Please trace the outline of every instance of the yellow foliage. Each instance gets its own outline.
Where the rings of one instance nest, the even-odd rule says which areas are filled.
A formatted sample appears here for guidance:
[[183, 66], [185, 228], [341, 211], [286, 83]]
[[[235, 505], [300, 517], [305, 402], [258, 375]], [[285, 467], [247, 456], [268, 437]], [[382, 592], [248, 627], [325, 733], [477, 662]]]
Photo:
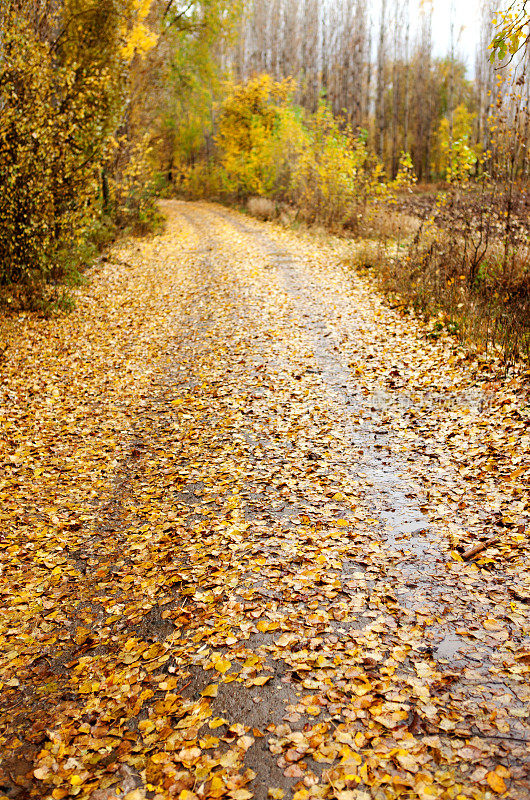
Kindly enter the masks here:
[[282, 125], [282, 120], [288, 109], [287, 105], [288, 99], [295, 87], [295, 83], [291, 78], [276, 83], [269, 75], [264, 74], [252, 79], [245, 84], [232, 87], [221, 107], [218, 132], [216, 142], [221, 151], [221, 163], [224, 169], [227, 190], [236, 193], [267, 194], [272, 190], [275, 178], [271, 162], [274, 147], [271, 147], [271, 139], [285, 136], [286, 121]]
[[453, 111], [453, 119], [452, 132], [449, 120], [445, 117], [441, 121], [437, 133], [433, 163], [433, 168], [435, 172], [450, 182], [456, 181], [463, 182], [467, 181], [477, 161], [477, 150], [469, 144], [473, 130], [473, 122], [476, 115], [468, 110], [465, 105], [461, 104]]
[[492, 21], [496, 31], [490, 46], [491, 52], [490, 57], [491, 61], [502, 60], [508, 55], [513, 57], [524, 45], [528, 37], [530, 18], [526, 0], [514, 0], [504, 9], [498, 9]]
[[[74, 265], [73, 259], [85, 236], [102, 211], [108, 212], [108, 195], [114, 193], [117, 207], [132, 201], [131, 177], [123, 162], [123, 152], [118, 152], [114, 134], [120, 124], [127, 90], [129, 67], [125, 55], [144, 51], [155, 42], [145, 23], [152, 0], [102, 0], [96, 4], [89, 0], [64, 0], [50, 21], [49, 39], [41, 36], [31, 12], [10, 7], [2, 19], [2, 58], [0, 62], [0, 215], [0, 283], [19, 281], [34, 283], [48, 277], [60, 277], [66, 263]], [[105, 177], [102, 202], [102, 177], [111, 159], [123, 177], [123, 186], [111, 186]], [[53, 30], [63, 31], [54, 39]], [[132, 167], [138, 172], [138, 162]]]
[[369, 153], [364, 133], [356, 134], [347, 126], [341, 125], [326, 105], [322, 104], [314, 115], [310, 115], [293, 105], [292, 98], [296, 85], [292, 79], [276, 82], [267, 73], [253, 78], [245, 84], [230, 87], [220, 110], [216, 140], [219, 153], [218, 167], [192, 169], [185, 183], [187, 189], [197, 196], [197, 185], [212, 175], [220, 191], [231, 196], [257, 195], [290, 202], [298, 207], [306, 220], [341, 226], [345, 222], [356, 227], [368, 204], [389, 194], [381, 165]]
[[411, 187], [417, 182], [417, 178], [410, 153], [401, 152], [398, 167], [398, 171], [392, 185], [395, 190], [400, 191]]
[[126, 60], [130, 60], [135, 54], [144, 55], [156, 45], [157, 37], [153, 31], [149, 29], [145, 22], [152, 5], [152, 0], [133, 0], [131, 11], [131, 23], [129, 23], [130, 30], [125, 34], [125, 43], [122, 50], [122, 54]]
[[330, 225], [340, 225], [346, 222], [355, 227], [370, 201], [383, 196], [386, 192], [382, 168], [369, 153], [364, 134], [355, 135], [349, 126], [340, 127], [338, 120], [334, 118], [328, 107], [322, 104], [314, 116], [308, 121], [309, 135], [308, 146], [304, 148], [294, 170], [290, 196], [291, 200], [302, 208], [305, 217], [311, 221], [318, 221]]
[[126, 60], [130, 60], [136, 53], [143, 55], [155, 46], [157, 39], [156, 35], [142, 22], [137, 22], [128, 35], [125, 45], [123, 46], [122, 53]]

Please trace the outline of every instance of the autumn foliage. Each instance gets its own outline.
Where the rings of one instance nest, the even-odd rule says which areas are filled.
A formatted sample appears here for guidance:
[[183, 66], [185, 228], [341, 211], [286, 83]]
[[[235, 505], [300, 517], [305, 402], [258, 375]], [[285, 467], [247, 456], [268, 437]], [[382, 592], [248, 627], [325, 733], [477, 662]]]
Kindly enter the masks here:
[[105, 0], [96, 4], [85, 0], [68, 0], [63, 4], [45, 9], [29, 4], [8, 3], [1, 16], [2, 46], [0, 57], [0, 216], [2, 220], [0, 235], [0, 283], [19, 281], [34, 284], [46, 278], [57, 278], [74, 265], [91, 229], [103, 213], [113, 214], [122, 200], [122, 187], [130, 163], [113, 172], [108, 169], [122, 143], [116, 137], [122, 121], [132, 55], [149, 48], [153, 41], [143, 21], [149, 9], [149, 2], [137, 3], [133, 0]]
[[[434, 339], [430, 325], [417, 324], [385, 305], [366, 282], [352, 279], [346, 265], [351, 242], [256, 222], [217, 205], [166, 202], [167, 227], [162, 236], [119, 244], [92, 276], [72, 314], [55, 319], [11, 318], [0, 322], [5, 353], [0, 400], [1, 502], [0, 788], [6, 796], [42, 800], [250, 800], [268, 795], [272, 800], [488, 800], [527, 797], [528, 688], [530, 657], [525, 628], [528, 618], [528, 397], [522, 381], [497, 382], [495, 362], [472, 359], [447, 332]], [[465, 552], [498, 537], [470, 561]]]
[[[358, 131], [334, 116], [326, 103], [321, 103], [313, 115], [294, 104], [293, 95], [297, 84], [291, 79], [275, 82], [269, 74], [261, 74], [244, 83], [231, 86], [220, 104], [215, 139], [217, 149], [212, 160], [194, 165], [183, 165], [181, 189], [193, 196], [218, 196], [229, 200], [242, 199], [256, 195], [293, 206], [306, 222], [319, 223], [338, 228], [346, 226], [357, 230], [367, 210], [378, 201], [390, 197], [396, 185], [387, 179], [379, 162], [369, 149], [365, 130]], [[406, 173], [401, 171], [398, 179], [402, 183]], [[412, 168], [409, 177], [414, 180]]]
[[[380, 41], [374, 49], [367, 24], [368, 0], [188, 0], [0, 0], [0, 302], [0, 541], [0, 800], [483, 800], [528, 798], [530, 650], [529, 646], [530, 394], [523, 358], [530, 360], [530, 227], [527, 210], [530, 82], [499, 78], [496, 97], [475, 106], [461, 97], [468, 83], [452, 58], [436, 65], [424, 19], [412, 63], [398, 60], [408, 49], [408, 2], [381, 0]], [[517, 53], [518, 37], [492, 43], [492, 53]], [[388, 6], [394, 9], [393, 57], [388, 49]], [[417, 174], [435, 176], [439, 185], [418, 183]], [[435, 103], [419, 103], [434, 86]]]

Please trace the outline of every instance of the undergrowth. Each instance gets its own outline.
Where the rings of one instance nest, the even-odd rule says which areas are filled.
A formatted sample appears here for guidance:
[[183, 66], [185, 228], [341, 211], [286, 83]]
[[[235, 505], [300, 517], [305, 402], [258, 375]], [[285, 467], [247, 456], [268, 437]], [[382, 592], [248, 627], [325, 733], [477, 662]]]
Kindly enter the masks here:
[[164, 226], [165, 219], [155, 203], [154, 196], [144, 202], [142, 208], [131, 210], [128, 215], [123, 214], [118, 223], [114, 217], [105, 215], [94, 221], [76, 248], [58, 253], [54, 263], [45, 271], [36, 271], [33, 275], [28, 274], [24, 281], [17, 281], [0, 283], [0, 314], [17, 314], [24, 310], [46, 316], [52, 316], [62, 313], [69, 313], [75, 309], [75, 290], [87, 283], [87, 271], [107, 248], [119, 239], [130, 237], [140, 237], [159, 234]]
[[430, 336], [437, 337], [446, 331], [456, 336], [462, 341], [499, 355], [507, 366], [519, 362], [530, 364], [530, 274], [525, 253], [519, 253], [506, 268], [499, 259], [499, 246], [493, 246], [481, 261], [476, 274], [472, 276], [466, 260], [465, 243], [446, 232], [438, 231], [436, 236], [429, 241], [365, 240], [356, 249], [353, 266], [360, 273], [371, 278], [379, 289], [383, 291], [392, 306], [411, 310], [432, 321]]

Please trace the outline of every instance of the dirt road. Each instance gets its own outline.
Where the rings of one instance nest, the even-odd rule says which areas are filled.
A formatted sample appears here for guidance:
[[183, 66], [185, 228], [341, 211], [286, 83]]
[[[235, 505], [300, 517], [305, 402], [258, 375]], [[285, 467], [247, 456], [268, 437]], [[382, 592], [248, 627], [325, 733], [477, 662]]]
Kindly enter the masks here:
[[[2, 753], [5, 797], [173, 798], [335, 798], [345, 800], [404, 798], [530, 798], [530, 767], [527, 518], [528, 413], [520, 381], [499, 379], [495, 365], [468, 354], [450, 335], [393, 311], [348, 269], [353, 244], [321, 236], [296, 234], [214, 206], [167, 201], [167, 232], [148, 241], [119, 246], [97, 275], [60, 335], [65, 360], [53, 366], [53, 407], [17, 394], [5, 413], [18, 421], [10, 433], [18, 446], [38, 422], [41, 440], [49, 444], [47, 472], [18, 470], [8, 497], [26, 510], [6, 536], [2, 559], [4, 569]], [[37, 361], [48, 331], [32, 323], [33, 348], [24, 357]], [[496, 533], [501, 538], [473, 559], [461, 560], [465, 550]], [[22, 385], [24, 370], [15, 358], [10, 375]]]

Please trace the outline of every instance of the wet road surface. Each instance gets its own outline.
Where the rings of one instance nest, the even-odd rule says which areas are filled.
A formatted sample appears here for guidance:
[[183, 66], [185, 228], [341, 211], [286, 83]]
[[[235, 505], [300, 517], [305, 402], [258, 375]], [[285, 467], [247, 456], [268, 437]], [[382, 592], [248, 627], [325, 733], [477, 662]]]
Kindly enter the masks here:
[[[174, 268], [175, 289], [164, 283], [165, 325], [156, 364], [134, 416], [107, 498], [98, 501], [95, 528], [72, 557], [80, 576], [74, 601], [54, 624], [77, 640], [60, 654], [48, 650], [44, 677], [60, 680], [64, 708], [26, 705], [17, 730], [46, 730], [37, 747], [24, 750], [25, 772], [7, 762], [6, 796], [87, 797], [104, 800], [118, 796], [200, 798], [334, 797], [343, 800], [402, 798], [529, 798], [528, 605], [514, 596], [525, 557], [513, 542], [521, 561], [477, 565], [461, 561], [455, 542], [481, 534], [493, 512], [461, 477], [465, 450], [445, 453], [438, 431], [455, 438], [460, 410], [478, 419], [485, 395], [454, 341], [431, 341], [418, 326], [390, 309], [348, 270], [352, 243], [294, 234], [214, 206], [167, 201], [168, 231], [145, 246], [140, 256]], [[32, 661], [24, 678], [28, 686], [43, 679]]]

